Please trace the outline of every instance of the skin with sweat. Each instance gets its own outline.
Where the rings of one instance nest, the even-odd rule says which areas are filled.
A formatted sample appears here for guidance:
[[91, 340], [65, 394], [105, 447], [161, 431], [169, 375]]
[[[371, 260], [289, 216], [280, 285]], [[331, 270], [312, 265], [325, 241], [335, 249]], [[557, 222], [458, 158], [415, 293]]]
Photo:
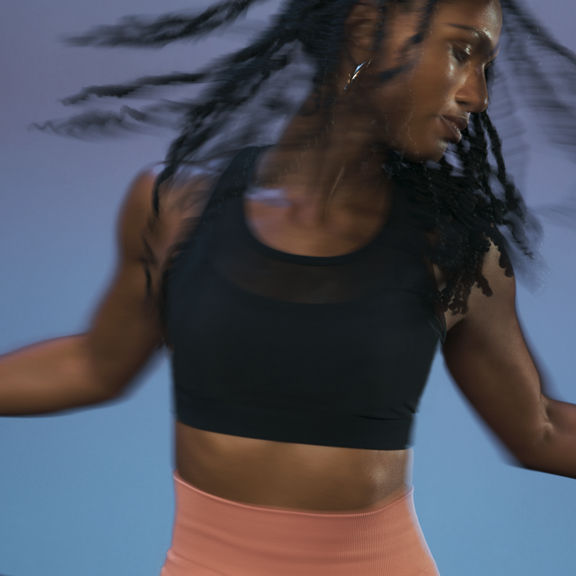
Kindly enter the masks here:
[[[418, 14], [400, 11], [392, 14], [386, 42], [374, 54], [372, 38], [380, 18], [374, 4], [368, 1], [355, 5], [346, 23], [347, 42], [337, 83], [343, 87], [358, 64], [373, 58], [354, 86], [336, 105], [333, 130], [320, 142], [303, 151], [285, 150], [281, 145], [314, 130], [315, 117], [296, 115], [285, 130], [278, 145], [263, 154], [258, 163], [254, 180], [258, 187], [275, 189], [285, 202], [273, 204], [248, 193], [245, 197], [245, 213], [250, 229], [263, 243], [285, 252], [313, 256], [333, 256], [351, 252], [368, 243], [385, 221], [390, 204], [387, 183], [381, 181], [381, 158], [373, 150], [394, 147], [415, 160], [440, 160], [453, 135], [441, 116], [464, 116], [486, 110], [488, 103], [485, 68], [496, 56], [502, 25], [502, 12], [498, 1], [458, 0], [440, 3], [416, 63], [409, 72], [386, 84], [377, 81], [377, 74], [400, 61], [399, 50], [416, 29]], [[199, 489], [227, 499], [256, 505], [330, 512], [361, 510], [380, 506], [403, 493], [411, 483], [411, 450], [386, 451], [286, 443], [234, 436], [196, 429], [176, 422], [176, 468], [183, 479]], [[447, 330], [453, 328], [464, 316], [444, 313]], [[441, 271], [432, 267], [439, 287], [444, 284]], [[325, 211], [327, 195], [331, 197], [328, 217]], [[297, 162], [298, 171], [287, 170]]]

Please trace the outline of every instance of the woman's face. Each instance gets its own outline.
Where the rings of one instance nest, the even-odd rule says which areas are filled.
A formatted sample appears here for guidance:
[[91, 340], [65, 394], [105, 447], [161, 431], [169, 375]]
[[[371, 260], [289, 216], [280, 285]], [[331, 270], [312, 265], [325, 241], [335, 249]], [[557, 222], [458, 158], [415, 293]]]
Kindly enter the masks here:
[[[421, 12], [409, 13], [398, 11], [389, 18], [384, 41], [376, 54], [368, 50], [369, 42], [362, 49], [362, 41], [350, 47], [354, 59], [375, 56], [370, 66], [362, 74], [361, 81], [355, 86], [353, 99], [361, 114], [370, 114], [372, 137], [375, 141], [402, 152], [410, 159], [418, 161], [432, 160], [437, 162], [443, 157], [450, 142], [456, 142], [460, 133], [443, 118], [451, 115], [462, 122], [461, 131], [469, 119], [470, 114], [485, 111], [488, 105], [486, 66], [496, 57], [502, 26], [502, 11], [498, 0], [455, 0], [440, 3], [433, 18], [428, 36], [408, 57], [416, 57], [415, 67], [386, 83], [378, 82], [376, 74], [407, 61], [400, 54], [400, 50], [417, 30]], [[370, 3], [354, 8], [360, 26], [356, 32], [365, 34], [370, 28]]]

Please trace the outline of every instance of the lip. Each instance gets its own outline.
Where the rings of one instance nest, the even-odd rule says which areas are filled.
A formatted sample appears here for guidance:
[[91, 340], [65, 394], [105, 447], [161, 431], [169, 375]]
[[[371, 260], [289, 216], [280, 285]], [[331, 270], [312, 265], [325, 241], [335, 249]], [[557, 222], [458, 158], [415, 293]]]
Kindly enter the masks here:
[[461, 116], [443, 115], [444, 118], [456, 125], [460, 132], [462, 132], [467, 129], [470, 120], [469, 115]]
[[453, 118], [449, 117], [441, 116], [440, 118], [443, 120], [444, 124], [447, 128], [447, 132], [451, 135], [451, 139], [457, 143], [461, 142], [462, 138], [461, 127], [462, 125], [464, 130], [467, 125], [465, 120], [460, 121]]

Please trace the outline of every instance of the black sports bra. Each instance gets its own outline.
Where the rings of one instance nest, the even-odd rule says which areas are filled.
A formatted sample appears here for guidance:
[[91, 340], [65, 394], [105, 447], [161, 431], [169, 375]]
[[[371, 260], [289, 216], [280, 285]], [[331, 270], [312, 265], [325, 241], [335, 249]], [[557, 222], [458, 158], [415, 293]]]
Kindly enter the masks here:
[[249, 187], [260, 148], [247, 148], [237, 155], [217, 183], [196, 229], [188, 236], [165, 277], [164, 303], [166, 334], [173, 350], [171, 359], [176, 417], [180, 422], [201, 429], [234, 435], [284, 442], [385, 450], [406, 449], [411, 443], [412, 423], [440, 340], [445, 338], [444, 318], [436, 313], [432, 297], [436, 282], [423, 257], [426, 239], [412, 223], [401, 189], [394, 189], [392, 210], [377, 236], [368, 244], [352, 253], [333, 257], [313, 257], [285, 253], [263, 244], [251, 231], [245, 216], [243, 193]]

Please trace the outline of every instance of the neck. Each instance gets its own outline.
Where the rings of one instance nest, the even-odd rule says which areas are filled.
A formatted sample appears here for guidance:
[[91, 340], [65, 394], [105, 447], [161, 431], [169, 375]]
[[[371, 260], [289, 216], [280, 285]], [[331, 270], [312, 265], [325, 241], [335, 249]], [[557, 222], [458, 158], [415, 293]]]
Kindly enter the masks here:
[[277, 145], [265, 154], [256, 178], [257, 187], [280, 189], [294, 202], [303, 201], [310, 203], [338, 205], [351, 204], [365, 204], [374, 200], [375, 193], [381, 197], [385, 184], [381, 167], [385, 159], [382, 149], [374, 144], [371, 118], [351, 114], [335, 106], [333, 121], [306, 113], [313, 101], [310, 97], [285, 129]]

